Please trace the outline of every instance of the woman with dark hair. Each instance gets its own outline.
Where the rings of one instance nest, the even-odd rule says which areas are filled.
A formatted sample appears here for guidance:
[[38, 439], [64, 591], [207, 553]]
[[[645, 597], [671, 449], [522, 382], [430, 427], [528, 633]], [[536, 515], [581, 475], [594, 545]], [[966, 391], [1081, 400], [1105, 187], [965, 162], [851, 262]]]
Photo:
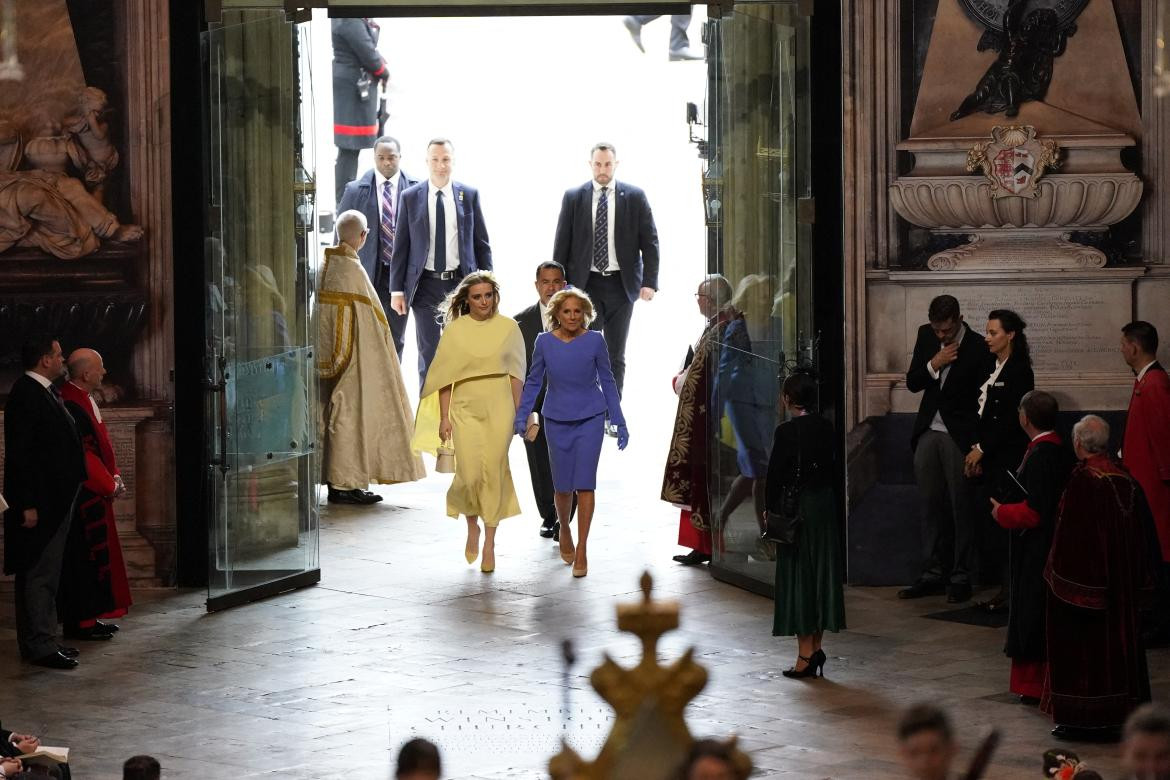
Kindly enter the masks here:
[[467, 275], [438, 309], [446, 324], [422, 389], [412, 445], [415, 450], [435, 454], [442, 443], [453, 443], [456, 473], [447, 494], [447, 513], [450, 517], [467, 516], [465, 556], [470, 565], [479, 557], [480, 517], [483, 521], [485, 537], [480, 571], [490, 573], [495, 567], [494, 544], [496, 528], [501, 519], [521, 514], [507, 459], [514, 416], [527, 370], [523, 338], [515, 320], [499, 314], [499, 286], [491, 272], [479, 271]]
[[775, 608], [773, 632], [775, 636], [796, 636], [798, 640], [798, 659], [793, 667], [783, 672], [786, 677], [801, 678], [822, 675], [826, 657], [821, 646], [824, 630], [836, 632], [846, 627], [842, 579], [843, 571], [834, 486], [834, 427], [815, 411], [818, 390], [816, 380], [807, 373], [795, 373], [786, 379], [781, 390], [781, 400], [791, 419], [776, 428], [767, 470], [765, 504], [768, 512], [780, 512], [785, 488], [794, 485], [799, 488], [799, 512], [801, 519], [794, 544], [776, 544]]
[[1019, 467], [1030, 440], [1019, 423], [1019, 404], [1024, 395], [1034, 389], [1034, 377], [1026, 334], [1026, 322], [1015, 312], [1008, 309], [997, 309], [989, 312], [985, 339], [990, 351], [987, 367], [987, 377], [980, 392], [978, 438], [966, 457], [964, 471], [969, 478], [980, 479], [982, 488], [976, 500], [981, 560], [981, 573], [983, 582], [999, 578], [1000, 590], [992, 599], [977, 604], [975, 608], [992, 613], [1006, 611], [1010, 593], [1007, 569], [1007, 532], [995, 523], [987, 509], [991, 497], [1001, 502], [1016, 500], [1008, 472], [1014, 474]]

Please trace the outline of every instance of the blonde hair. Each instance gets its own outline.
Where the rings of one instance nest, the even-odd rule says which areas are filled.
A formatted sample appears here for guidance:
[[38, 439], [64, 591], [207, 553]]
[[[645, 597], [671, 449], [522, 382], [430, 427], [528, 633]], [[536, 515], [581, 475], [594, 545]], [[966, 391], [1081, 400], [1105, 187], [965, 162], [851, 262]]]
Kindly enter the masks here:
[[481, 284], [490, 284], [494, 294], [492, 313], [493, 316], [499, 312], [500, 290], [499, 284], [494, 274], [489, 271], [475, 271], [465, 276], [458, 285], [436, 308], [438, 314], [436, 318], [441, 324], [449, 324], [461, 316], [469, 314], [469, 296], [471, 287]]
[[573, 288], [566, 288], [557, 292], [551, 297], [548, 305], [549, 321], [549, 331], [554, 330], [562, 326], [557, 317], [557, 313], [564, 302], [570, 298], [577, 298], [581, 303], [583, 314], [583, 327], [588, 328], [595, 318], [595, 311], [591, 299], [584, 291]]

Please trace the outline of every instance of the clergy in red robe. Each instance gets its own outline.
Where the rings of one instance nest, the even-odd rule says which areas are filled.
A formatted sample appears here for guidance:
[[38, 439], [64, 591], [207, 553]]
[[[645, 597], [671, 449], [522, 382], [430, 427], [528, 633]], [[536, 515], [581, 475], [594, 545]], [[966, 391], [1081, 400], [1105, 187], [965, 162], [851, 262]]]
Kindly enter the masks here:
[[101, 355], [92, 349], [77, 349], [68, 358], [69, 379], [62, 388], [62, 397], [75, 421], [85, 449], [87, 477], [81, 488], [67, 546], [59, 597], [59, 611], [66, 637], [84, 639], [107, 639], [118, 629], [114, 624], [101, 623], [100, 619], [124, 616], [132, 602], [124, 560], [116, 526], [113, 502], [125, 489], [115, 458], [108, 431], [91, 393], [99, 387], [106, 373]]
[[1045, 612], [1048, 588], [1044, 580], [1044, 570], [1049, 556], [1056, 515], [1062, 493], [1075, 461], [1072, 451], [1055, 432], [1059, 410], [1057, 400], [1047, 392], [1034, 390], [1024, 394], [1019, 405], [1019, 424], [1030, 440], [1013, 482], [1007, 475], [989, 475], [998, 483], [1006, 482], [1016, 487], [1016, 500], [1001, 504], [994, 497], [991, 501], [993, 519], [1009, 532], [1009, 619], [1005, 653], [1011, 660], [1010, 690], [1024, 701], [1035, 704], [1040, 701], [1047, 669], [1047, 646], [1045, 636]]
[[1122, 449], [1122, 463], [1141, 486], [1157, 527], [1162, 559], [1170, 562], [1170, 378], [1156, 359], [1158, 335], [1153, 325], [1142, 321], [1135, 321], [1125, 326], [1121, 343], [1122, 356], [1137, 375], [1129, 406]]
[[674, 556], [674, 560], [685, 565], [695, 565], [711, 561], [712, 550], [710, 493], [708, 487], [709, 459], [720, 421], [710, 414], [711, 384], [716, 349], [728, 321], [726, 309], [732, 293], [731, 285], [722, 275], [710, 275], [700, 284], [695, 296], [699, 310], [707, 320], [706, 328], [688, 356], [683, 369], [671, 383], [679, 399], [661, 495], [661, 499], [681, 508], [678, 545], [691, 549], [689, 553]]
[[1148, 606], [1154, 590], [1148, 548], [1149, 513], [1138, 483], [1108, 456], [1109, 428], [1103, 419], [1089, 414], [1073, 427], [1074, 448], [1080, 463], [1074, 468], [1062, 497], [1054, 529], [1052, 547], [1044, 575], [1050, 589], [1047, 604], [1048, 673], [1040, 708], [1058, 724], [1052, 733], [1059, 738], [1086, 739], [1114, 737], [1130, 712], [1149, 697], [1149, 680], [1144, 649], [1139, 638], [1139, 610]]

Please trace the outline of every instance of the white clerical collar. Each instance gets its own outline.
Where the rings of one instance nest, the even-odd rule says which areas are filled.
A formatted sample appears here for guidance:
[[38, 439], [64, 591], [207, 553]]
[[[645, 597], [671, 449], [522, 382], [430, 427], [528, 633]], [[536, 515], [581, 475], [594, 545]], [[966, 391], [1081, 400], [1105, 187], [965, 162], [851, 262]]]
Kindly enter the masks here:
[[1144, 366], [1137, 374], [1136, 381], [1140, 382], [1151, 366], [1158, 361], [1155, 359]]
[[52, 382], [41, 374], [33, 371], [26, 371], [25, 374], [34, 379], [39, 383], [47, 390], [51, 389]]

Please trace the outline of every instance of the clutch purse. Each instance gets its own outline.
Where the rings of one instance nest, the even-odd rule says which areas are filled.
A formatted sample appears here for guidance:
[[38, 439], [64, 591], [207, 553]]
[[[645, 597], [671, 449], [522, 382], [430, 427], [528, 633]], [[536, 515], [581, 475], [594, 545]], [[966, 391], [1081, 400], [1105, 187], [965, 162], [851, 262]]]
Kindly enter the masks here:
[[526, 431], [524, 435], [525, 441], [534, 442], [539, 434], [540, 424], [540, 418], [538, 412], [531, 412], [527, 419]]
[[436, 464], [435, 469], [437, 473], [455, 473], [455, 452], [451, 440], [446, 440], [436, 449]]

